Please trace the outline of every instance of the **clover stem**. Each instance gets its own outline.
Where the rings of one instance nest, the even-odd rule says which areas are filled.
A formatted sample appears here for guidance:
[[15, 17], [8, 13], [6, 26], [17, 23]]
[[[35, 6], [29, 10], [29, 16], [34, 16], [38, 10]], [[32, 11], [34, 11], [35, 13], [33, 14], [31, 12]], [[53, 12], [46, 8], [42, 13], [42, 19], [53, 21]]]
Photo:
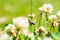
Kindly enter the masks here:
[[40, 26], [42, 15], [42, 13], [41, 12], [39, 16], [38, 16], [39, 18], [39, 22], [38, 25], [39, 23], [38, 28]]
[[59, 27], [58, 31], [60, 32], [60, 24], [59, 22]]
[[46, 21], [48, 21], [48, 13], [46, 13]]

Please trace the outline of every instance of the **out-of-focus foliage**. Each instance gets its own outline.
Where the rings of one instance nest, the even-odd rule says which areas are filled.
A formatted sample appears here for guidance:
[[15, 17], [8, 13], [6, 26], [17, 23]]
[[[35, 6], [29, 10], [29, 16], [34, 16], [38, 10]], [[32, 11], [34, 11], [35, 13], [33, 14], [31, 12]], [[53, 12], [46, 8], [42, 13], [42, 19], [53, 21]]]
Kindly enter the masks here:
[[[13, 17], [20, 16], [24, 15], [25, 17], [29, 12], [30, 14], [31, 6], [31, 0], [4, 0], [0, 0], [0, 18], [2, 16], [6, 16], [11, 19]], [[33, 10], [32, 8], [33, 13], [37, 14], [40, 13], [38, 9], [42, 4], [49, 3], [53, 5], [54, 7], [54, 13], [53, 11], [54, 14], [60, 9], [59, 4], [60, 4], [60, 0], [32, 0], [33, 1], [32, 6]]]

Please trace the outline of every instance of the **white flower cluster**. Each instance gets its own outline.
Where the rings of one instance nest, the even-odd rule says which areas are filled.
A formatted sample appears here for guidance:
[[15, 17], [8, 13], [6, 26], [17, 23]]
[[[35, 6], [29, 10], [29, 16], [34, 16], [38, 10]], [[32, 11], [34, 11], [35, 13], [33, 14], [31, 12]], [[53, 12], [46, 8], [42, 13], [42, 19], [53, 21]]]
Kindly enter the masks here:
[[14, 18], [13, 20], [13, 24], [16, 24], [14, 25], [19, 26], [17, 27], [21, 30], [22, 34], [28, 35], [26, 34], [28, 34], [28, 30], [29, 24], [28, 18], [22, 17], [17, 17], [19, 18]]
[[9, 38], [8, 34], [2, 31], [0, 31], [0, 40], [9, 40]]
[[52, 5], [50, 4], [44, 4], [43, 6], [38, 9], [44, 12], [52, 13], [53, 9]]
[[12, 36], [16, 36], [16, 29], [15, 25], [11, 24], [9, 24], [5, 29], [5, 31], [12, 31], [10, 32], [14, 35]]
[[38, 29], [36, 29], [35, 33], [39, 34], [39, 32], [44, 33], [42, 34], [47, 34], [47, 31], [45, 27], [43, 26], [39, 27]]
[[14, 18], [13, 20], [13, 24], [14, 24], [22, 28], [28, 28], [29, 26], [28, 18], [22, 17], [17, 17], [19, 18]]
[[34, 34], [33, 33], [29, 33], [28, 36], [30, 38], [32, 39], [30, 40], [34, 40]]
[[21, 33], [25, 35], [28, 35], [29, 32], [28, 27], [29, 27], [29, 23], [28, 18], [22, 17], [16, 17], [18, 18], [13, 18], [13, 24], [9, 24], [6, 28], [5, 26], [5, 31], [9, 31], [7, 30], [12, 31], [10, 32], [14, 35], [12, 36], [16, 36], [16, 32], [17, 28], [16, 30], [17, 27]]
[[60, 9], [56, 14], [59, 18], [60, 16]]
[[35, 14], [33, 12], [32, 14], [28, 14], [29, 17], [35, 17]]
[[48, 17], [50, 21], [52, 21], [56, 20], [57, 16], [55, 15], [51, 15]]

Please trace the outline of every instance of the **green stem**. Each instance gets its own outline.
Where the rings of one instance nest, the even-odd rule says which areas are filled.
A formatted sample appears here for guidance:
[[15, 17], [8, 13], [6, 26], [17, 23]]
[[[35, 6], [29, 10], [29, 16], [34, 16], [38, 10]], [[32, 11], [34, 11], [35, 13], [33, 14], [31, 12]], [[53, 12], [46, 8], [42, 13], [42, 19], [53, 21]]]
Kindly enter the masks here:
[[48, 13], [46, 13], [46, 21], [48, 21]]
[[54, 32], [54, 26], [53, 28], [53, 34]]
[[59, 27], [58, 31], [60, 32], [60, 24], [59, 22]]
[[51, 24], [53, 31], [54, 34], [54, 24], [53, 26], [54, 23], [52, 21], [52, 26]]
[[38, 17], [39, 18], [39, 22], [38, 25], [39, 23], [38, 28], [40, 25], [42, 16], [42, 12]]
[[42, 34], [41, 36], [41, 40], [43, 40]]

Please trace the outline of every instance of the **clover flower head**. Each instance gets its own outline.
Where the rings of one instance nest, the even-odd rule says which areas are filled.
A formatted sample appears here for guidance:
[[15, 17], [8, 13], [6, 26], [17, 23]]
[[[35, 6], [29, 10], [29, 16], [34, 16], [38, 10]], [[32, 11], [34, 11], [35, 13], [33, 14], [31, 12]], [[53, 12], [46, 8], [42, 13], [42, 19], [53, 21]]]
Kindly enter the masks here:
[[0, 29], [0, 36], [5, 33]]
[[38, 9], [44, 12], [52, 13], [53, 9], [53, 6], [50, 4], [44, 4], [43, 6]]
[[60, 23], [60, 20], [57, 20], [57, 23]]
[[56, 14], [59, 18], [60, 16], [60, 9]]
[[0, 34], [0, 40], [9, 40], [9, 36], [4, 32], [1, 36]]
[[6, 28], [5, 26], [5, 31], [10, 31], [15, 37], [16, 35], [16, 29], [15, 25], [11, 24], [9, 24]]
[[35, 16], [35, 14], [33, 12], [32, 14], [28, 14], [28, 16], [34, 18]]
[[45, 27], [43, 26], [42, 25], [39, 29], [45, 33], [46, 35], [47, 33], [47, 31]]
[[38, 29], [45, 30], [45, 27], [42, 26]]
[[58, 26], [58, 23], [56, 22], [55, 21], [53, 25], [55, 26]]
[[35, 35], [33, 33], [29, 33], [28, 36], [30, 38], [31, 38]]
[[21, 33], [26, 36], [30, 33], [29, 32], [28, 29], [24, 29], [20, 31], [22, 32]]
[[34, 40], [34, 33], [30, 33], [29, 32], [28, 37], [32, 39], [30, 40]]
[[50, 23], [51, 27], [53, 27], [53, 28], [57, 26], [58, 26], [58, 22], [55, 21]]
[[56, 20], [57, 16], [55, 15], [51, 15], [48, 17], [50, 21], [52, 21]]
[[35, 31], [36, 34], [40, 34], [37, 32], [39, 31], [38, 27]]
[[29, 24], [28, 18], [22, 17], [16, 17], [18, 18], [13, 18], [13, 24], [14, 24], [22, 28], [28, 28]]
[[38, 34], [42, 33], [47, 34], [47, 31], [45, 27], [42, 26], [40, 27], [37, 29], [36, 29], [35, 33]]

